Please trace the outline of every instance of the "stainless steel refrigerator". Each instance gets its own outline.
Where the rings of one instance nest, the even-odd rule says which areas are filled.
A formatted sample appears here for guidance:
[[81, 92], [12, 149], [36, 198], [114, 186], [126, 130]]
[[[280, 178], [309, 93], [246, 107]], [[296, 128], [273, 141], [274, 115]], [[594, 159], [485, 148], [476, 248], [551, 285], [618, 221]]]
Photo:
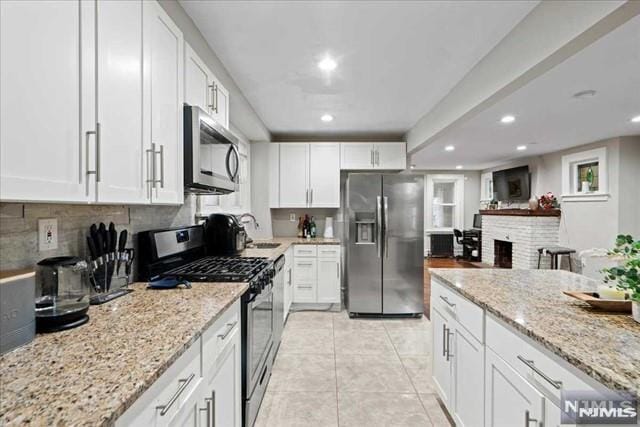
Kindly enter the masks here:
[[386, 315], [422, 315], [424, 308], [423, 267], [424, 259], [423, 239], [424, 205], [424, 178], [420, 176], [392, 174], [353, 173], [348, 175], [346, 185], [346, 229], [347, 301], [349, 315], [369, 314]]

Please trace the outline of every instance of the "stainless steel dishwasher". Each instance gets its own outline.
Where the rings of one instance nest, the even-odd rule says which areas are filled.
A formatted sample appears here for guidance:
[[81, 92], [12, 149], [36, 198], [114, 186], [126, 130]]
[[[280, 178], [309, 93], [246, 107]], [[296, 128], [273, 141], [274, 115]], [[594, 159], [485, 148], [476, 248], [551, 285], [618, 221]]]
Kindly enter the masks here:
[[274, 263], [275, 271], [275, 275], [273, 279], [273, 318], [273, 361], [275, 359], [280, 343], [284, 325], [284, 271], [285, 259], [284, 255], [279, 256]]

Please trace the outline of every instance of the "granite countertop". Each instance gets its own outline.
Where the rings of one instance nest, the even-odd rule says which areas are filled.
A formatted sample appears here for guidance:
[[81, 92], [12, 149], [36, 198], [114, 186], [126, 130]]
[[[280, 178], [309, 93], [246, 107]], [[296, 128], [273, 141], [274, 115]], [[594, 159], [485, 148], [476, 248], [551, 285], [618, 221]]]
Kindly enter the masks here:
[[529, 337], [607, 387], [617, 390], [627, 390], [640, 397], [640, 325], [627, 314], [605, 314], [590, 308], [587, 304], [562, 294], [563, 290], [586, 291], [595, 291], [598, 283], [584, 276], [565, 271], [551, 270], [460, 269], [429, 269], [432, 275], [451, 288]]
[[258, 248], [248, 248], [239, 254], [242, 257], [265, 257], [274, 260], [286, 252], [289, 247], [293, 245], [333, 245], [340, 244], [339, 239], [333, 238], [332, 239], [320, 238], [307, 239], [294, 237], [277, 237], [270, 239], [256, 239], [250, 244], [261, 243], [281, 243], [277, 248], [260, 249]]
[[89, 307], [90, 321], [85, 325], [63, 332], [37, 335], [33, 342], [0, 357], [0, 424], [8, 426], [19, 425], [75, 426], [80, 425], [111, 425], [182, 354], [186, 351], [211, 324], [248, 289], [246, 283], [193, 283], [192, 289], [146, 290], [146, 283], [138, 283], [131, 286], [135, 291], [106, 304]]

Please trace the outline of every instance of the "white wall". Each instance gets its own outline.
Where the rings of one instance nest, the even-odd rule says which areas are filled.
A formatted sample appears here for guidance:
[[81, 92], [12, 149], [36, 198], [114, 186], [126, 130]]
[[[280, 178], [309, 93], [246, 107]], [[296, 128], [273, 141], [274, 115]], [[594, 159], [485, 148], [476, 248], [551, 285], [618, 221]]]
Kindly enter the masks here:
[[[482, 171], [483, 173], [527, 164], [531, 170], [532, 194], [539, 196], [550, 191], [560, 199], [562, 212], [559, 244], [576, 249], [578, 251], [595, 247], [608, 248], [613, 246], [616, 235], [622, 232], [640, 235], [639, 225], [640, 193], [639, 186], [634, 182], [640, 182], [640, 136], [610, 139], [540, 156], [532, 157]], [[609, 197], [607, 201], [587, 202], [563, 202], [560, 197], [562, 192], [562, 156], [601, 147], [606, 147], [609, 178]]]

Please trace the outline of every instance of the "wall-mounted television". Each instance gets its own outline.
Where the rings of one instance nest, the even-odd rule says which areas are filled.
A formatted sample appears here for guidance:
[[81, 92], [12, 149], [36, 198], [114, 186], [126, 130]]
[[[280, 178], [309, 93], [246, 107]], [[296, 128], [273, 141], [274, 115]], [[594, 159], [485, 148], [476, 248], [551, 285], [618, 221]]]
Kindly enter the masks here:
[[500, 201], [519, 202], [530, 200], [530, 175], [528, 166], [522, 166], [493, 172], [493, 189], [496, 199]]

